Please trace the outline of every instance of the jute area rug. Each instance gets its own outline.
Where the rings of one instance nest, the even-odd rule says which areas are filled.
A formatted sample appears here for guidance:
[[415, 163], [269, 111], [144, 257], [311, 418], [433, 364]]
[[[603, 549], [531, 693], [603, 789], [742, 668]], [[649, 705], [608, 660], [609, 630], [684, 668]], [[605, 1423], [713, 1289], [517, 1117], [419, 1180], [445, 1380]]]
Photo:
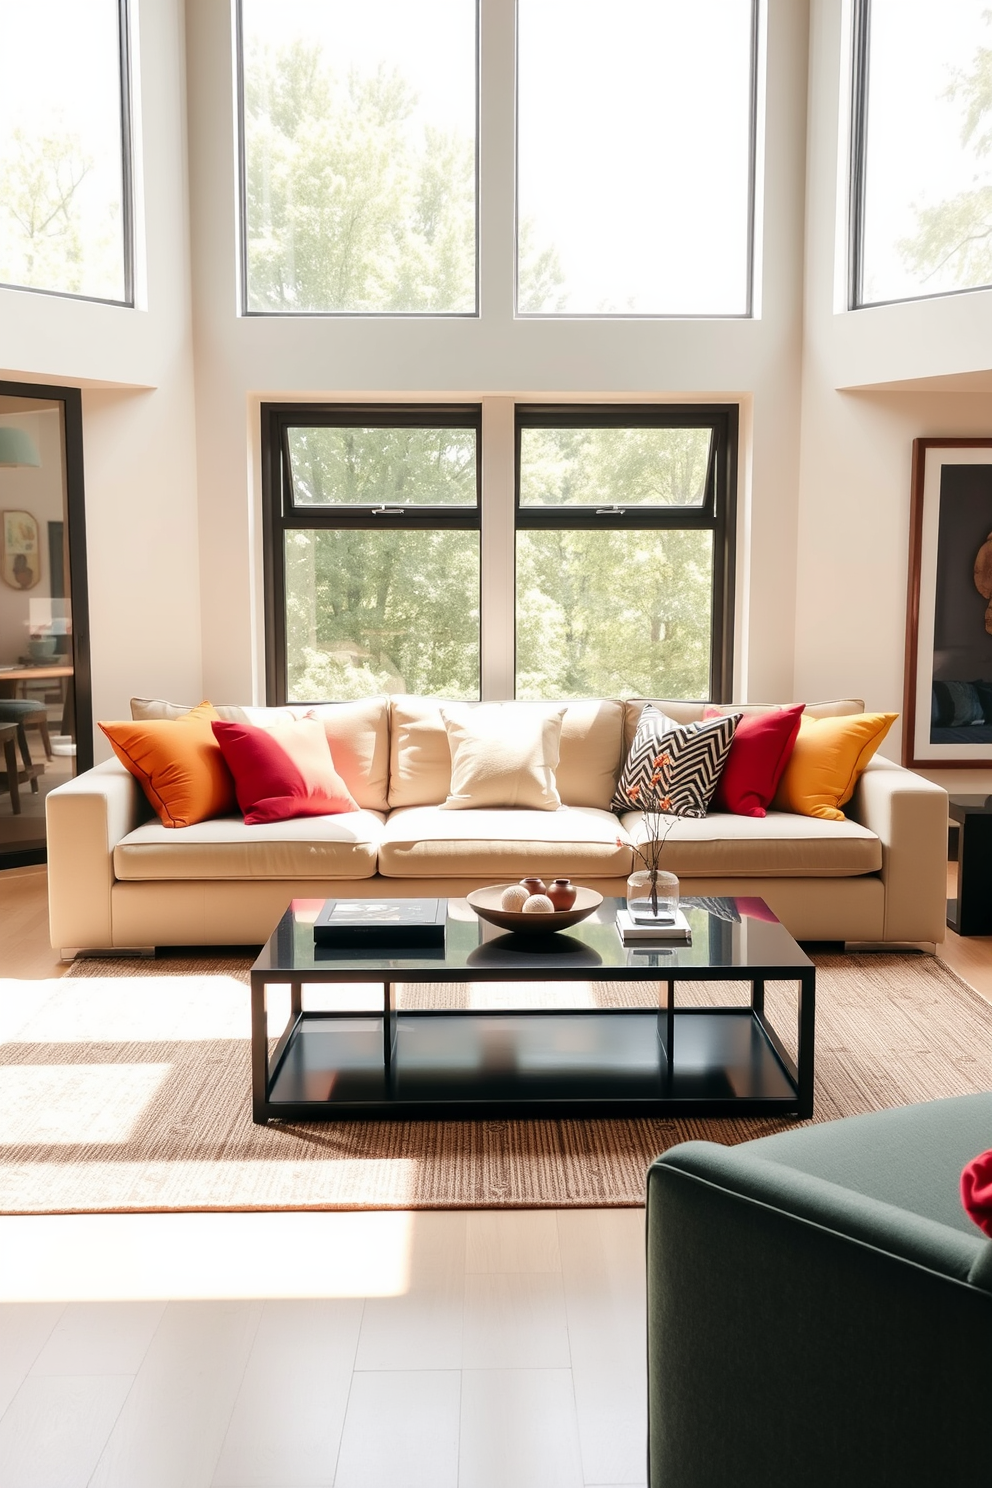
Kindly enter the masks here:
[[[645, 1169], [658, 1152], [695, 1137], [731, 1144], [793, 1125], [778, 1119], [485, 1120], [477, 1122], [328, 1122], [258, 1127], [250, 1119], [248, 959], [165, 959], [142, 963], [131, 960], [78, 962], [57, 982], [0, 984], [0, 1213], [112, 1211], [497, 1207], [637, 1206], [643, 1203]], [[818, 956], [815, 1121], [988, 1088], [992, 1069], [992, 1007], [931, 956], [867, 954]], [[570, 1006], [644, 1001], [644, 988], [592, 983], [561, 987], [406, 987], [400, 1005], [515, 1005], [523, 995], [546, 1004], [566, 995]], [[679, 986], [679, 1001], [729, 1002], [745, 996], [744, 986]], [[794, 1022], [789, 988], [776, 989], [782, 1008], [772, 1006], [780, 1024]]]

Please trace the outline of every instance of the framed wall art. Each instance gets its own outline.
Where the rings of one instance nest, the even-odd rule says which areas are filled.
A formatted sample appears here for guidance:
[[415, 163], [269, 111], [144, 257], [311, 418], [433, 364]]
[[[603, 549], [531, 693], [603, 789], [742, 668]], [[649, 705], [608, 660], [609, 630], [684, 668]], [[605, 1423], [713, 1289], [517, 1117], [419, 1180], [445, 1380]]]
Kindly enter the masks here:
[[925, 439], [914, 440], [905, 685], [904, 764], [911, 768], [992, 766], [992, 439]]
[[15, 589], [26, 590], [33, 588], [39, 581], [41, 576], [41, 560], [38, 523], [35, 518], [25, 511], [4, 511], [0, 517], [2, 521], [0, 560], [0, 574], [6, 584]]

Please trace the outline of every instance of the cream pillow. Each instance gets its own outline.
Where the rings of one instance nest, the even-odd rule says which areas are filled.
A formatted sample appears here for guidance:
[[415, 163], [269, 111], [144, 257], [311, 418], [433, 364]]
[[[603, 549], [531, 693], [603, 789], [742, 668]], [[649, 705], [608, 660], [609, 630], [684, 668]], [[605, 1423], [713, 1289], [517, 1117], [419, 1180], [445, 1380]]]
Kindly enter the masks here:
[[561, 805], [555, 779], [565, 707], [522, 710], [513, 704], [484, 703], [471, 708], [454, 704], [440, 708], [451, 754], [451, 781], [449, 794], [440, 809], [470, 809], [504, 807], [555, 810]]

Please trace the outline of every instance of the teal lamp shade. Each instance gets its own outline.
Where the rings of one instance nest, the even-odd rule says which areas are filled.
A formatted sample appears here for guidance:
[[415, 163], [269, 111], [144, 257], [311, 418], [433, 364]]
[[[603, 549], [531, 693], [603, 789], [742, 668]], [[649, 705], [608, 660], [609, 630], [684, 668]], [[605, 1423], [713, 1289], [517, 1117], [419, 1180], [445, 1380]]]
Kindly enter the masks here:
[[30, 466], [39, 467], [41, 463], [38, 450], [32, 438], [23, 430], [17, 427], [0, 425], [0, 466]]

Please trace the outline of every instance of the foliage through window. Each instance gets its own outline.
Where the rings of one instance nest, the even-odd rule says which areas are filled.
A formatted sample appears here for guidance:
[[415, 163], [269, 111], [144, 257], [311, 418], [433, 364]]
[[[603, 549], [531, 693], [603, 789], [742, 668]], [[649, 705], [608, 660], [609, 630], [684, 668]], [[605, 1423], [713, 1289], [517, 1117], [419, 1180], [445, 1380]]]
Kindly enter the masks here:
[[271, 479], [268, 554], [271, 608], [270, 693], [290, 701], [353, 698], [384, 692], [434, 693], [459, 698], [480, 697], [479, 410], [328, 410], [271, 408], [266, 411]]
[[523, 698], [642, 695], [706, 699], [721, 695], [730, 678], [729, 612], [732, 463], [736, 426], [731, 410], [523, 408], [517, 415], [516, 695]]
[[476, 307], [476, 130], [477, 29], [475, 0], [367, 0], [360, 5], [304, 0], [241, 0], [242, 114], [245, 306], [248, 313], [393, 313], [474, 314]]
[[851, 303], [854, 307], [949, 293], [992, 284], [992, 13], [986, 0], [861, 0], [856, 8], [852, 182]]
[[[720, 698], [730, 689], [733, 543], [737, 416], [735, 407], [519, 407], [516, 419], [516, 575], [500, 562], [486, 570], [492, 587], [482, 601], [481, 411], [476, 407], [272, 406], [264, 407], [268, 693], [273, 702], [354, 698], [385, 691], [479, 698], [483, 627], [510, 627], [516, 639], [516, 695], [524, 699], [643, 695]], [[487, 496], [510, 520], [513, 491], [494, 487]], [[507, 673], [502, 696], [515, 685]]]
[[45, 0], [45, 4], [0, 0], [0, 56], [4, 61], [0, 103], [0, 284], [115, 302], [131, 303], [131, 256], [127, 15], [125, 0]]

